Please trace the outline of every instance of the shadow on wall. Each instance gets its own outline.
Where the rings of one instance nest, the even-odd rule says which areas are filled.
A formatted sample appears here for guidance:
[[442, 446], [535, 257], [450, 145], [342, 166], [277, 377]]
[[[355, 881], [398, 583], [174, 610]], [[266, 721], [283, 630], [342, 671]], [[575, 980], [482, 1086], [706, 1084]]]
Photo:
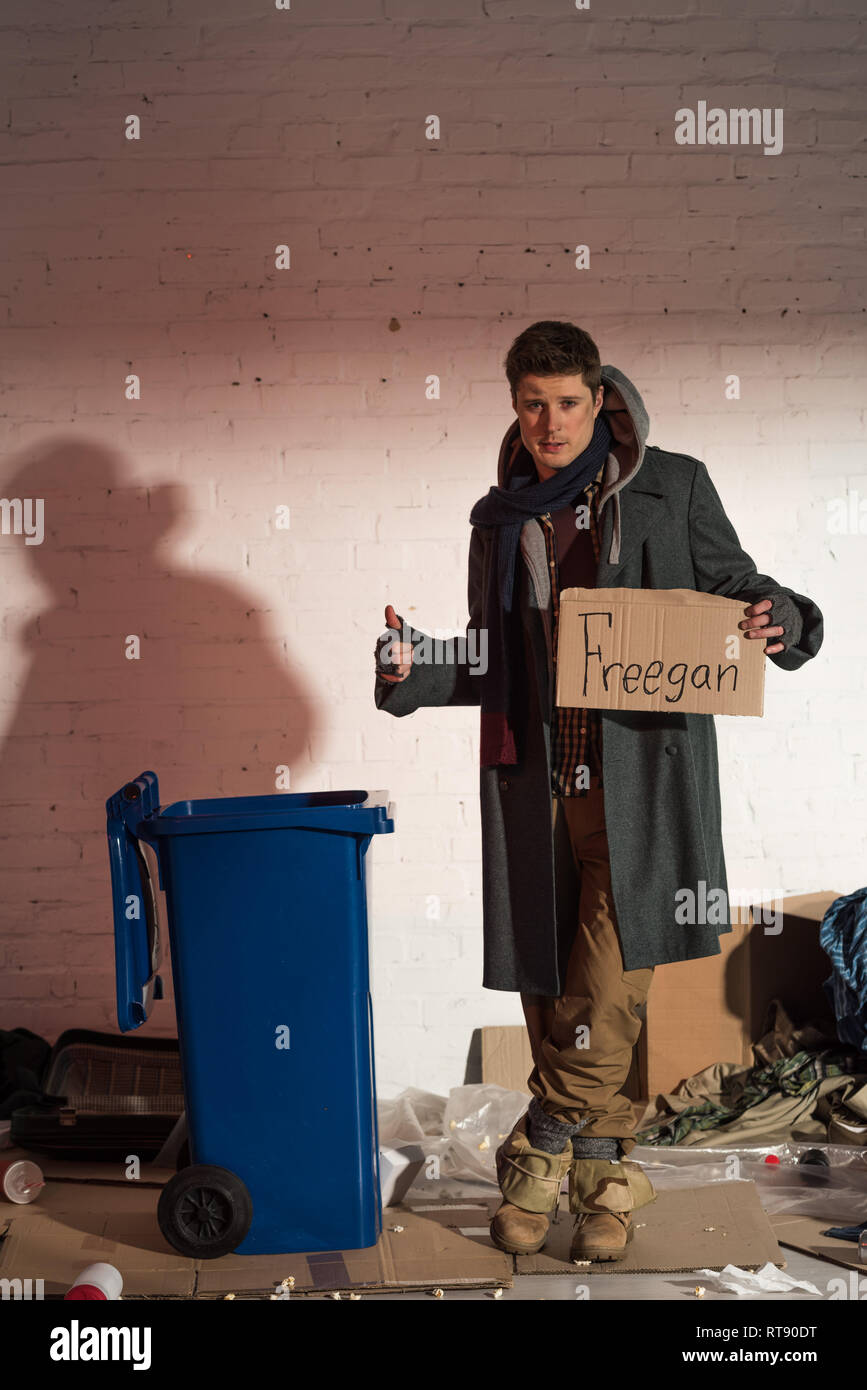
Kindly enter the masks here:
[[[287, 668], [280, 646], [280, 618], [237, 585], [184, 570], [172, 561], [166, 543], [183, 520], [186, 496], [183, 486], [130, 484], [115, 451], [64, 439], [16, 464], [2, 487], [5, 499], [44, 499], [44, 540], [27, 545], [23, 534], [0, 534], [4, 587], [3, 653], [23, 666], [17, 687], [4, 690], [6, 726], [0, 753], [0, 864], [5, 975], [0, 1027], [27, 1026], [51, 1038], [64, 1026], [115, 1028], [110, 878], [105, 827], [105, 799], [148, 767], [158, 772], [162, 805], [179, 798], [273, 793], [276, 766], [307, 762], [309, 744], [319, 731], [312, 696]], [[47, 593], [34, 616], [15, 609], [14, 584], [29, 564]], [[140, 660], [126, 657], [130, 635], [140, 638]]]

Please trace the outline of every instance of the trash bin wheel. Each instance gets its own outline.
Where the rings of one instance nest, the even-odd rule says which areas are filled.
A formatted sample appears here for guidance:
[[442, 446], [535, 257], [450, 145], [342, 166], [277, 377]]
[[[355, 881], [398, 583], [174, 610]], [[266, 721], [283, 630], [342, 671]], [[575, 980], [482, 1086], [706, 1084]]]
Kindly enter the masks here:
[[247, 1187], [239, 1177], [227, 1169], [213, 1165], [191, 1165], [172, 1177], [162, 1190], [158, 1205], [158, 1222], [165, 1239], [180, 1253], [190, 1258], [206, 1259], [217, 1258], [234, 1250], [241, 1244], [251, 1225], [253, 1210], [252, 1201]]

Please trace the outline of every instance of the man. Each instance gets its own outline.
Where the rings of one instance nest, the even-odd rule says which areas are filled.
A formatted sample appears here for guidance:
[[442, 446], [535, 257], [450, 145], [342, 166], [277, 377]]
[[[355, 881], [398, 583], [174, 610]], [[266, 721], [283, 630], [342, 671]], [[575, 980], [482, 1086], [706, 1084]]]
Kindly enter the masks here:
[[782, 669], [795, 670], [820, 649], [823, 617], [811, 601], [761, 574], [740, 545], [703, 462], [647, 445], [649, 422], [639, 391], [619, 370], [603, 366], [590, 336], [570, 323], [542, 321], [517, 337], [504, 361], [516, 416], [499, 448], [498, 483], [471, 510], [467, 636], [442, 644], [439, 660], [427, 660], [424, 634], [406, 625], [389, 604], [377, 650], [376, 705], [399, 718], [423, 707], [479, 703], [485, 988], [520, 991], [534, 1061], [530, 1106], [495, 1156], [503, 1201], [490, 1227], [495, 1245], [518, 1254], [541, 1250], [565, 1174], [574, 1226], [571, 1259], [621, 1259], [633, 1233], [631, 1212], [657, 1196], [642, 1169], [626, 1157], [635, 1145], [633, 1107], [622, 1093], [655, 965], [720, 953], [718, 936], [732, 926], [684, 925], [676, 920], [677, 893], [702, 882], [727, 894], [714, 722], [710, 715], [559, 708], [554, 704], [560, 590], [565, 587], [686, 588], [744, 599], [743, 639], [764, 641], [766, 654]]

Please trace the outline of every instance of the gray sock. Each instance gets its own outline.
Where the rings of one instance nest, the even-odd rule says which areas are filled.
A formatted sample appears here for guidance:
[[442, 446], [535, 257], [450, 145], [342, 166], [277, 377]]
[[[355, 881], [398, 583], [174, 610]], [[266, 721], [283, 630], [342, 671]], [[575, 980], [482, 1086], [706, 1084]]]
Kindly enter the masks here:
[[617, 1138], [575, 1135], [572, 1139], [573, 1158], [601, 1158], [615, 1160], [620, 1158], [620, 1144]]
[[531, 1101], [528, 1110], [528, 1136], [532, 1147], [554, 1154], [560, 1154], [566, 1146], [568, 1140], [577, 1134], [586, 1122], [582, 1121], [576, 1124], [569, 1124], [561, 1122], [544, 1111], [538, 1099], [534, 1097]]

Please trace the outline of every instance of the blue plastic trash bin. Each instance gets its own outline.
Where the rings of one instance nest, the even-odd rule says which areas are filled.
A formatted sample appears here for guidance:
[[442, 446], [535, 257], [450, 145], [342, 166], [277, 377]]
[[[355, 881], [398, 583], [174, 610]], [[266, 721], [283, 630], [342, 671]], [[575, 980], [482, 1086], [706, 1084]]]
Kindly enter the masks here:
[[106, 801], [115, 933], [118, 1021], [122, 1032], [141, 1026], [162, 990], [156, 896], [140, 841], [152, 845], [165, 894], [191, 1161], [167, 1185], [160, 1198], [159, 1225], [174, 1248], [192, 1257], [366, 1248], [376, 1244], [382, 1226], [368, 941], [369, 880], [365, 856], [372, 834], [393, 832], [393, 806], [382, 792], [344, 791], [178, 801], [161, 809], [157, 775], [147, 770]]

